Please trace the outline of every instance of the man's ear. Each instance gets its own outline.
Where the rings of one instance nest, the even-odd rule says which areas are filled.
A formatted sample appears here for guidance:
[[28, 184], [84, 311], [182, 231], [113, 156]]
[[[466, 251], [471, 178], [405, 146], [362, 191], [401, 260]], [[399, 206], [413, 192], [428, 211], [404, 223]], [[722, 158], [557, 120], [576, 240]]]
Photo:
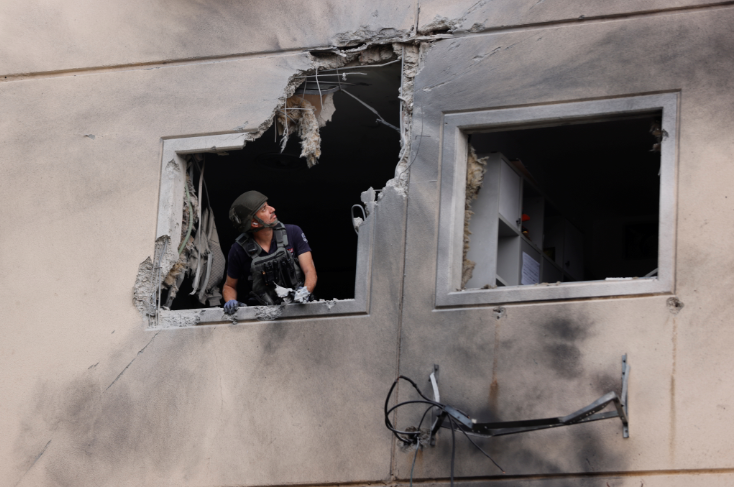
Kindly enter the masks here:
[[259, 227], [259, 224], [253, 219], [251, 222], [251, 227]]

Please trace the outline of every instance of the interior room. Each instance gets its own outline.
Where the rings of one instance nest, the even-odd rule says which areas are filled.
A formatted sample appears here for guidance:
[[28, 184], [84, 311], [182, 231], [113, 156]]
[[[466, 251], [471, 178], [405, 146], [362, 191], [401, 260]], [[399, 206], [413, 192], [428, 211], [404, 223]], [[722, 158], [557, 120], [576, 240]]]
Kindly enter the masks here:
[[[523, 191], [521, 233], [545, 256], [542, 261], [552, 263], [536, 282], [566, 282], [654, 276], [657, 266], [658, 247], [659, 181], [660, 154], [658, 142], [664, 135], [659, 128], [659, 113], [647, 113], [623, 118], [594, 121], [582, 120], [564, 125], [506, 129], [470, 135], [470, 143], [480, 157], [493, 153], [500, 153], [522, 180]], [[560, 246], [552, 243], [555, 222], [567, 221], [565, 257], [559, 255]], [[539, 197], [543, 199], [544, 207], [541, 212], [530, 208]], [[575, 256], [580, 257], [578, 270], [569, 272]], [[578, 237], [577, 248], [569, 250], [569, 238]], [[502, 227], [500, 227], [500, 252], [502, 252]], [[501, 267], [504, 259], [499, 255], [497, 267]]]

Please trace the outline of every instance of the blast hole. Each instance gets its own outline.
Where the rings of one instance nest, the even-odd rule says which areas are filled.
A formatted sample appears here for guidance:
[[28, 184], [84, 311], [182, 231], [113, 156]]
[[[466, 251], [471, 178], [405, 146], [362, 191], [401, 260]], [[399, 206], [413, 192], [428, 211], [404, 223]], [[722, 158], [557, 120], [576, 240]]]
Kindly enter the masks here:
[[[237, 235], [228, 218], [229, 207], [239, 195], [249, 190], [258, 190], [268, 197], [280, 221], [300, 226], [308, 239], [318, 276], [315, 294], [318, 299], [349, 299], [354, 297], [356, 265], [357, 237], [353, 228], [350, 211], [352, 205], [361, 203], [360, 194], [371, 187], [379, 190], [394, 174], [400, 148], [400, 134], [393, 129], [377, 122], [375, 114], [347, 94], [337, 91], [334, 95], [335, 111], [330, 122], [321, 128], [321, 156], [318, 164], [309, 169], [301, 157], [300, 139], [293, 133], [284, 151], [280, 153], [280, 141], [272, 128], [256, 141], [247, 143], [241, 151], [229, 151], [229, 155], [205, 154], [206, 162], [205, 177], [223, 253], [227, 255]], [[359, 82], [365, 85], [343, 86], [351, 93], [378, 111], [385, 120], [396, 127], [400, 124], [400, 103], [397, 97], [400, 84], [400, 63], [366, 70], [364, 75], [349, 77], [349, 82]], [[205, 307], [194, 296], [190, 296], [192, 278], [187, 276], [173, 303], [172, 309], [192, 309]], [[249, 294], [249, 285], [241, 278], [238, 283], [238, 299]], [[333, 85], [336, 77], [323, 78]]]

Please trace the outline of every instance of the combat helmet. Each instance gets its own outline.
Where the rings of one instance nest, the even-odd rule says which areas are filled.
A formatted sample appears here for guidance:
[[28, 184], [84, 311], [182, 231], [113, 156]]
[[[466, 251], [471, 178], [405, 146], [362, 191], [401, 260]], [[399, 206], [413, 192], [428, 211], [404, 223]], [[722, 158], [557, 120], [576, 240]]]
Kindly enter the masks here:
[[260, 192], [252, 190], [244, 193], [237, 198], [230, 207], [229, 214], [229, 218], [232, 222], [236, 230], [242, 233], [254, 230], [251, 227], [252, 218], [256, 218], [261, 225], [268, 227], [272, 225], [267, 225], [254, 215], [266, 202], [268, 198]]

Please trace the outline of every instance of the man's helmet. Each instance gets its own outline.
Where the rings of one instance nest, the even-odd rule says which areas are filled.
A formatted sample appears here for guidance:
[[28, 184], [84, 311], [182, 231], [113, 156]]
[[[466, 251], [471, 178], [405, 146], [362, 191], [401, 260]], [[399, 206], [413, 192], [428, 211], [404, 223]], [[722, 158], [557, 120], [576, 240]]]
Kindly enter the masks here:
[[251, 230], [251, 222], [257, 211], [264, 205], [268, 198], [258, 191], [248, 191], [239, 196], [232, 204], [229, 211], [229, 218], [232, 222], [236, 230], [243, 233]]

